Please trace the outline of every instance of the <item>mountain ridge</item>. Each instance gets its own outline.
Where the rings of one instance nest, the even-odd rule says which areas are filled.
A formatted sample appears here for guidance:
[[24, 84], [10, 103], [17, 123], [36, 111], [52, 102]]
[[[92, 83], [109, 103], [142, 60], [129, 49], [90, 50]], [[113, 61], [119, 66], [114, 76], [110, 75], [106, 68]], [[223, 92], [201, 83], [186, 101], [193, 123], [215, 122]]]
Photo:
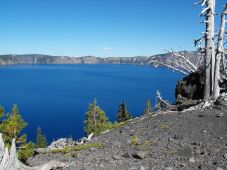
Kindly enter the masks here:
[[[127, 64], [148, 65], [155, 65], [153, 64], [148, 62], [152, 59], [153, 61], [154, 59], [158, 61], [163, 60], [161, 61], [170, 60], [174, 62], [177, 62], [175, 58], [169, 53], [164, 53], [166, 54], [159, 54], [151, 56], [146, 56], [124, 57], [106, 57], [106, 58], [91, 56], [76, 57], [62, 56], [56, 56], [40, 54], [28, 54], [16, 55], [10, 54], [4, 55], [0, 55], [0, 65], [9, 65], [28, 64]], [[186, 55], [187, 55], [190, 61], [197, 65], [201, 62], [202, 56], [198, 52], [188, 51], [182, 51], [181, 54]]]

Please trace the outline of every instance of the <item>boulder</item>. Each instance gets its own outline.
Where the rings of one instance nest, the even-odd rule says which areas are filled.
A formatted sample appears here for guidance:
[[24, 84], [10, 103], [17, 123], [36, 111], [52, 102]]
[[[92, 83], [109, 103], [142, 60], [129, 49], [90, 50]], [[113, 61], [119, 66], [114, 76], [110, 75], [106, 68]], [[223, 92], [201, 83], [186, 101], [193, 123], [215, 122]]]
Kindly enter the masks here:
[[193, 100], [197, 100], [202, 99], [204, 95], [203, 96], [204, 90], [204, 72], [200, 71], [192, 73], [185, 77], [177, 83], [176, 87], [175, 96], [177, 100], [176, 102], [177, 104], [180, 103], [180, 104], [189, 99]]
[[138, 151], [132, 154], [133, 158], [140, 159], [141, 159], [141, 160], [146, 158], [148, 156], [148, 152], [144, 151]]
[[65, 138], [62, 138], [58, 139], [58, 140], [51, 143], [52, 144], [48, 146], [48, 149], [61, 149], [67, 146], [71, 146], [75, 145], [75, 143], [70, 137], [69, 139]]

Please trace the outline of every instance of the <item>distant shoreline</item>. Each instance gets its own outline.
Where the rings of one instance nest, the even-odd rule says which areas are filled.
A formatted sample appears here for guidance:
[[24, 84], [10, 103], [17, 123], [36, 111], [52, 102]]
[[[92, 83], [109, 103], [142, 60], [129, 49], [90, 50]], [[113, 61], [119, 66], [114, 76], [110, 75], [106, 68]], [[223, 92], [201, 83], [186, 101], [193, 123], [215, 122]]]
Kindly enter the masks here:
[[[152, 59], [153, 60], [161, 61], [160, 60], [164, 61], [169, 60], [176, 62], [172, 56], [171, 54], [167, 53], [165, 54], [160, 54], [152, 56], [146, 56], [126, 57], [112, 57], [104, 58], [91, 56], [77, 57], [55, 56], [36, 54], [15, 55], [0, 55], [0, 66], [7, 65], [31, 64], [130, 64], [141, 65], [145, 65], [156, 66], [153, 64], [148, 62]], [[195, 52], [190, 52], [184, 51], [183, 53], [188, 56], [190, 60], [194, 63], [199, 63], [202, 57], [202, 56]]]

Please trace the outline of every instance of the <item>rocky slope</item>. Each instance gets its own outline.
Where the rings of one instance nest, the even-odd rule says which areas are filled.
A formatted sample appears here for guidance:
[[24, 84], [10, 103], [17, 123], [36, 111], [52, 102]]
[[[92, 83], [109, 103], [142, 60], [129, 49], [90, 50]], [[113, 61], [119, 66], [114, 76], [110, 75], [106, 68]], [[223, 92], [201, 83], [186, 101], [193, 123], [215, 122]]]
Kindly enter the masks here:
[[28, 160], [28, 164], [34, 166], [42, 164], [50, 160], [55, 159], [69, 164], [68, 170], [103, 170], [150, 170], [195, 170], [199, 169], [208, 170], [227, 170], [227, 101], [221, 99], [214, 107], [210, 107], [199, 110], [183, 112], [161, 112], [155, 115], [148, 115], [133, 119], [126, 125], [117, 129], [114, 129], [106, 133], [94, 138], [89, 142], [94, 143], [100, 143], [104, 146], [101, 148], [92, 148], [76, 152], [66, 154], [52, 153], [39, 154]]
[[[90, 56], [81, 57], [77, 58], [76, 57], [58, 56], [41, 55], [37, 54], [30, 54], [26, 55], [0, 55], [0, 65], [21, 64], [132, 64], [145, 65], [149, 65], [149, 61], [152, 59], [165, 61], [163, 60], [170, 60], [174, 62], [178, 62], [169, 54], [163, 54], [152, 56], [148, 56], [128, 57], [113, 57], [105, 58]], [[188, 52], [184, 51], [182, 53], [187, 55], [191, 61], [197, 65], [201, 62], [202, 56], [195, 52]]]

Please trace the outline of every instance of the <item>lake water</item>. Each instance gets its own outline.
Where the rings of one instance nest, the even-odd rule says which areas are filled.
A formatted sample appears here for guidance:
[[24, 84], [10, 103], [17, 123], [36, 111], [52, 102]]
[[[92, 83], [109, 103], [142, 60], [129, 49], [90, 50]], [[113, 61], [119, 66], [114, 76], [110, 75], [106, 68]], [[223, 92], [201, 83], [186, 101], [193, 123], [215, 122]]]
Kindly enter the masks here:
[[155, 96], [156, 90], [160, 90], [164, 98], [170, 101], [175, 101], [174, 93], [177, 80], [181, 79], [183, 75], [164, 68], [157, 68], [145, 66], [127, 65], [18, 65], [16, 66], [8, 66], [0, 67], [0, 104], [4, 107], [6, 112], [10, 112], [13, 104], [18, 104], [20, 112], [28, 125], [24, 131], [28, 134], [28, 139], [35, 141], [37, 127], [40, 126], [42, 130], [46, 135], [49, 142], [60, 137], [68, 137], [72, 136], [75, 139], [84, 136], [84, 126], [83, 122], [85, 118], [85, 113], [89, 104], [96, 98], [99, 106], [105, 110], [107, 115], [111, 121], [116, 120], [116, 115], [119, 105], [122, 101], [126, 102], [128, 110], [135, 116], [142, 115], [146, 99], [151, 99], [153, 106], [155, 102]]

